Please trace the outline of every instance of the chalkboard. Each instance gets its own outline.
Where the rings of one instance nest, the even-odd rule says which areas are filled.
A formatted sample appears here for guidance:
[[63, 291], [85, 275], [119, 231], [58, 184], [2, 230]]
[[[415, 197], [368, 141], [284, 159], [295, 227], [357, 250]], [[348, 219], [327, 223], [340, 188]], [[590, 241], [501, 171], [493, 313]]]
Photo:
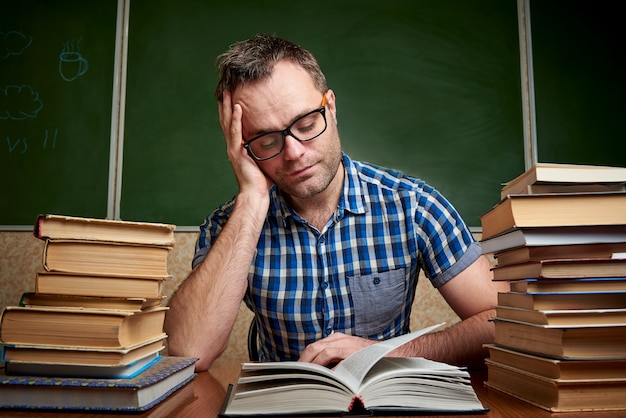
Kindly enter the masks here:
[[58, 213], [82, 216], [107, 217], [107, 200], [116, 19], [116, 2], [68, 0], [58, 1], [34, 0], [2, 1], [0, 16], [0, 169], [2, 180], [0, 204], [0, 225], [32, 225], [38, 213]]
[[579, 0], [552, 0], [548, 1], [531, 1], [530, 7], [533, 49], [538, 152], [538, 160], [545, 162], [558, 162], [626, 166], [626, 126], [623, 121], [626, 113], [626, 80], [624, 71], [623, 16], [620, 3], [609, 0], [590, 2]]
[[498, 201], [500, 184], [523, 172], [524, 164], [517, 14], [516, 0], [481, 0], [475, 1], [443, 0], [415, 1], [397, 0], [323, 0], [311, 2], [241, 0], [234, 2], [132, 0], [130, 10], [129, 47], [121, 211], [122, 219], [170, 222], [179, 225], [197, 225], [214, 208], [237, 192], [217, 118], [217, 108], [213, 93], [216, 80], [214, 58], [234, 42], [263, 32], [280, 35], [304, 46], [317, 57], [337, 98], [339, 129], [345, 151], [354, 158], [400, 169], [427, 181], [442, 191], [472, 226], [479, 226], [479, 215]]

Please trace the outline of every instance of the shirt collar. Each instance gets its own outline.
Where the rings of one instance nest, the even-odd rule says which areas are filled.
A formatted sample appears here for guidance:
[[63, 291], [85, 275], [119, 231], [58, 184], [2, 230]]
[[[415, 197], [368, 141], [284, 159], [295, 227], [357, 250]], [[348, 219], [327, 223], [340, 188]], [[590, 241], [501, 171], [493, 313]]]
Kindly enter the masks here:
[[[357, 167], [347, 154], [342, 153], [342, 160], [345, 171], [344, 185], [342, 196], [339, 202], [337, 216], [341, 219], [346, 211], [355, 214], [362, 214], [367, 212], [367, 208], [365, 204], [364, 189], [360, 179]], [[278, 222], [285, 224], [287, 218], [294, 215], [293, 211], [289, 206], [275, 185], [270, 189], [270, 201], [269, 216], [275, 216]]]

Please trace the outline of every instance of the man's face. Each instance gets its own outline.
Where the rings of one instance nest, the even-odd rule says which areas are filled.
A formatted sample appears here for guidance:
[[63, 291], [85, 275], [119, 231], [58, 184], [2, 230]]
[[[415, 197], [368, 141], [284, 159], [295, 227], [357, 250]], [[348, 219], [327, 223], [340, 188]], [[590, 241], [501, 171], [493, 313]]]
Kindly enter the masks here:
[[[276, 63], [272, 77], [268, 79], [238, 87], [233, 94], [233, 103], [241, 104], [243, 111], [242, 126], [244, 140], [252, 138], [265, 132], [283, 130], [301, 116], [321, 106], [323, 95], [315, 87], [310, 75], [300, 67], [287, 61]], [[327, 128], [319, 137], [307, 142], [301, 142], [288, 135], [285, 139], [285, 147], [280, 154], [268, 160], [257, 162], [258, 166], [284, 193], [300, 199], [313, 197], [324, 191], [335, 177], [341, 164], [341, 147], [336, 124], [335, 94], [330, 90], [325, 93], [327, 102], [326, 111]]]

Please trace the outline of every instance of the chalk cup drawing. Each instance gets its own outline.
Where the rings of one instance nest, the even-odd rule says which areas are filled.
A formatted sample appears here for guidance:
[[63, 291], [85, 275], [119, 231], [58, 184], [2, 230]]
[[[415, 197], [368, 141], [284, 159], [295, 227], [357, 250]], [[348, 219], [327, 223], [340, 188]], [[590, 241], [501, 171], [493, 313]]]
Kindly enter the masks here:
[[79, 50], [80, 38], [75, 44], [74, 41], [69, 41], [64, 43], [64, 47], [59, 56], [59, 73], [63, 80], [70, 82], [75, 80], [84, 75], [87, 71], [89, 67], [88, 62], [82, 55]]

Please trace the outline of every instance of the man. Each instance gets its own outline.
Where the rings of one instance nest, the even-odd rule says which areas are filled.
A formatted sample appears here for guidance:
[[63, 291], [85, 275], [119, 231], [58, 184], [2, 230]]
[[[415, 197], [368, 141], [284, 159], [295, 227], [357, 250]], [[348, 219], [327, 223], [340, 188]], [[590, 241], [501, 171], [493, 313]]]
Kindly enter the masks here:
[[419, 338], [392, 353], [399, 356], [421, 356], [453, 364], [481, 365], [484, 354], [482, 344], [493, 340], [493, 327], [489, 320], [496, 302], [497, 284], [491, 280], [490, 265], [456, 211], [438, 192], [423, 182], [394, 171], [351, 160], [342, 150], [337, 128], [337, 100], [313, 56], [308, 51], [280, 38], [261, 35], [238, 43], [219, 57], [220, 81], [216, 91], [221, 126], [239, 188], [237, 196], [212, 213], [201, 228], [191, 273], [172, 298], [165, 325], [171, 354], [200, 357], [196, 369], [207, 369], [226, 347], [242, 300], [253, 310], [259, 330], [259, 352], [261, 360], [300, 360], [326, 365], [334, 364], [362, 347], [409, 331], [409, 321], [419, 270], [424, 271], [462, 321], [448, 329]]

